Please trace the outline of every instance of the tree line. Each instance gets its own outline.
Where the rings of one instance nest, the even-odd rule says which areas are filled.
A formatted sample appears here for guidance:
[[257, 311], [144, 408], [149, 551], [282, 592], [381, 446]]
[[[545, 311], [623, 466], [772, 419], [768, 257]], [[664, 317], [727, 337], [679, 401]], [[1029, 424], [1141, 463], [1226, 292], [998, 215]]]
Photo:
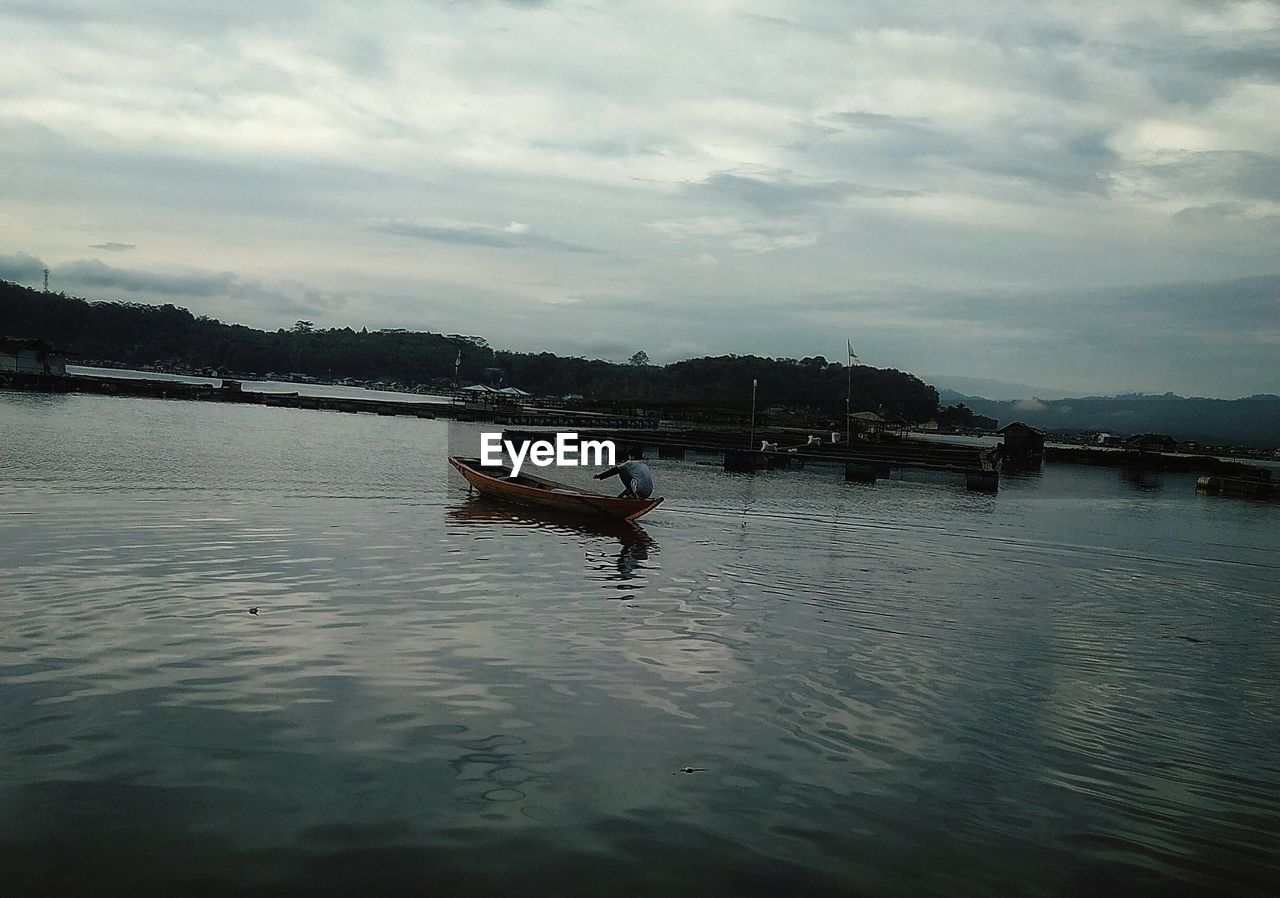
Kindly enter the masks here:
[[133, 367], [157, 364], [194, 370], [220, 369], [231, 374], [297, 373], [323, 379], [353, 379], [443, 386], [457, 378], [460, 384], [501, 381], [539, 395], [579, 395], [596, 402], [642, 402], [657, 407], [669, 404], [741, 406], [751, 401], [753, 382], [758, 383], [758, 404], [842, 414], [848, 386], [853, 410], [881, 410], [918, 422], [932, 417], [938, 409], [938, 392], [909, 373], [856, 365], [852, 370], [818, 356], [799, 360], [737, 355], [698, 358], [657, 366], [639, 349], [627, 364], [558, 355], [494, 350], [482, 337], [389, 329], [317, 328], [307, 321], [272, 332], [222, 322], [173, 305], [91, 301], [0, 281], [0, 335], [40, 338], [76, 353], [84, 360]]

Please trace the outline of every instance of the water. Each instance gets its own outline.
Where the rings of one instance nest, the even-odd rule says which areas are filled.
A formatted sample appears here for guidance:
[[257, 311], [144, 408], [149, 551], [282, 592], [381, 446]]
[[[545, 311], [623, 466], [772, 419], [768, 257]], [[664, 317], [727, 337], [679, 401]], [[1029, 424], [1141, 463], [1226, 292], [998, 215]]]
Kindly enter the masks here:
[[1280, 882], [1280, 562], [1280, 507], [1195, 495], [1190, 476], [1135, 485], [1115, 471], [1051, 466], [1041, 477], [1005, 478], [999, 496], [966, 493], [956, 476], [845, 484], [833, 468], [734, 477], [696, 459], [651, 462], [665, 504], [637, 530], [529, 517], [472, 496], [444, 463], [450, 433], [444, 422], [206, 403], [0, 393], [0, 893], [41, 894], [840, 894], [863, 895], [1270, 894]]

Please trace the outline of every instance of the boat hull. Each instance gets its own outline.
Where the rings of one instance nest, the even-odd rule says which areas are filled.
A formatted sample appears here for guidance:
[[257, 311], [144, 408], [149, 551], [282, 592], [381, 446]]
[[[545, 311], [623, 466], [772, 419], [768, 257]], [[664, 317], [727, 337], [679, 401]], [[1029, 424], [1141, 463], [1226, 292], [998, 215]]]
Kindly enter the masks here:
[[478, 460], [449, 456], [449, 463], [477, 490], [485, 495], [527, 507], [550, 509], [571, 514], [605, 517], [622, 520], [636, 520], [662, 503], [663, 499], [633, 499], [613, 497], [583, 491], [574, 487], [527, 475], [511, 478], [509, 469], [497, 467], [482, 468]]

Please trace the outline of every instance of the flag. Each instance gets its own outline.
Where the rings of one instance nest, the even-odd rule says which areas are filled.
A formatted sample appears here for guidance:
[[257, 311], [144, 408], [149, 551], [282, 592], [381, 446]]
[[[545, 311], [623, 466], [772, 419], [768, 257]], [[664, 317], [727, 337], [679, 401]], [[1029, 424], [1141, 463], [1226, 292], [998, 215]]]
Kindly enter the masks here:
[[848, 364], [851, 368], [854, 364], [858, 364], [858, 359], [852, 348], [851, 341], [847, 340], [848, 358]]
[[461, 349], [459, 349], [457, 357], [455, 361], [455, 367], [459, 366], [462, 360], [462, 353]]

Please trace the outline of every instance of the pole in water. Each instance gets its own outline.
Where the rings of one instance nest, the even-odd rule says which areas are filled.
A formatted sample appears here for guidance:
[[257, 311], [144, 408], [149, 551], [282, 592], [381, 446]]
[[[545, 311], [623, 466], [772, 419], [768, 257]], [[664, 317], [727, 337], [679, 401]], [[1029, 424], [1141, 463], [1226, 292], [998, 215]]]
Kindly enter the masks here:
[[751, 422], [748, 448], [754, 447], [754, 433], [757, 389], [758, 383], [758, 379], [753, 379], [752, 409], [751, 412]]

